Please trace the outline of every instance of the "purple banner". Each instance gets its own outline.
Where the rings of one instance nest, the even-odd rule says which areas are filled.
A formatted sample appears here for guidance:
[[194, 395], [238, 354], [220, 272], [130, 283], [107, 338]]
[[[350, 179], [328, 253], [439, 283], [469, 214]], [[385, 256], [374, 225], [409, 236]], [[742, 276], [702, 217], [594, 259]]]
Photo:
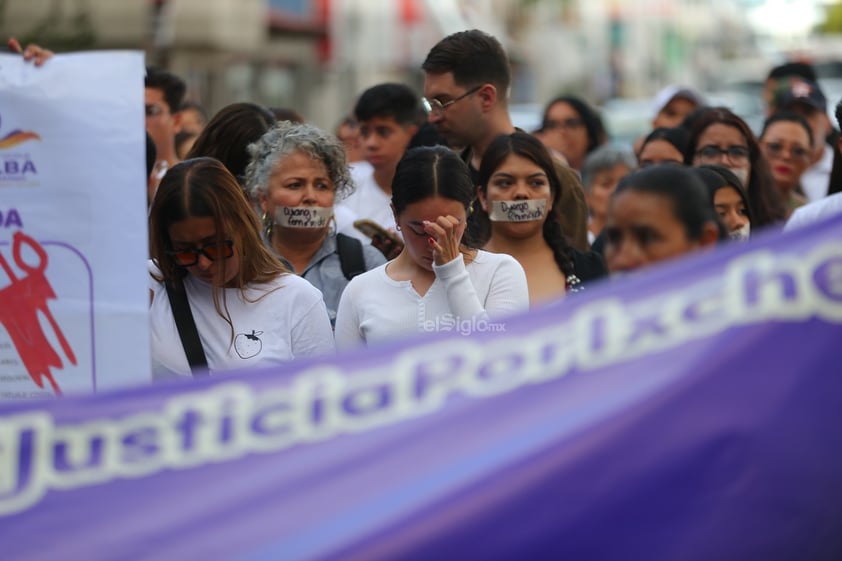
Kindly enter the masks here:
[[842, 218], [795, 232], [771, 235], [590, 288], [585, 292], [486, 330], [478, 324], [368, 350], [292, 364], [282, 369], [36, 403], [0, 404], [0, 546], [3, 560], [408, 560], [459, 559], [835, 560], [842, 554]]

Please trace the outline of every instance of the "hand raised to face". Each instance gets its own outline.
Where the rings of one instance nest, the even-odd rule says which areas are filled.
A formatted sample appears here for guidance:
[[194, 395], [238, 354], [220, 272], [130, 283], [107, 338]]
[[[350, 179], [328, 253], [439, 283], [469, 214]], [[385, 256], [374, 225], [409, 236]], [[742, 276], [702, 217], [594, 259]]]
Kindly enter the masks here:
[[465, 230], [466, 225], [465, 221], [461, 221], [451, 215], [437, 217], [436, 222], [426, 221], [423, 222], [424, 231], [431, 236], [428, 240], [433, 250], [434, 261], [436, 265], [443, 265], [453, 260], [460, 255], [460, 248], [461, 240]]

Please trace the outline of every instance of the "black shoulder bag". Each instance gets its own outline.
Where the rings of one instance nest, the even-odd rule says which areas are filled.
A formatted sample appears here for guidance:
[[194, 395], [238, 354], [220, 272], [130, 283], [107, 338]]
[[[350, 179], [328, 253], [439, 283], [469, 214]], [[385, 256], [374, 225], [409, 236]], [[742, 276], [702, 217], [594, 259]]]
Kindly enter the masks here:
[[336, 233], [337, 251], [339, 255], [341, 268], [344, 276], [349, 280], [358, 275], [366, 271], [362, 242], [359, 240], [341, 233]]
[[180, 338], [188, 360], [193, 376], [208, 376], [207, 362], [187, 297], [183, 282], [180, 278], [173, 281], [172, 285], [167, 281], [165, 285]]

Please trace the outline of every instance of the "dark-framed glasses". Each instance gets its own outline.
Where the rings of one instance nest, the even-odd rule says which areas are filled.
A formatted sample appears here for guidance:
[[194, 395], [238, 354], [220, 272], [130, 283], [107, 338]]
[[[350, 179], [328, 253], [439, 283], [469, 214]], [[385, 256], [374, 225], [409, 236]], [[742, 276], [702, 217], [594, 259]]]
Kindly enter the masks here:
[[441, 114], [449, 107], [458, 101], [467, 97], [475, 93], [481, 89], [483, 85], [478, 85], [459, 96], [450, 100], [443, 102], [435, 98], [432, 99], [422, 98], [423, 103], [427, 110], [431, 113]]
[[201, 254], [211, 261], [216, 261], [222, 259], [227, 259], [233, 256], [233, 240], [224, 240], [220, 242], [214, 242], [206, 244], [198, 248], [188, 248], [173, 250], [169, 250], [166, 252], [175, 262], [178, 266], [185, 267], [195, 266]]
[[741, 163], [747, 161], [750, 155], [749, 148], [745, 146], [733, 145], [726, 148], [722, 148], [712, 145], [708, 145], [696, 151], [696, 154], [701, 160], [709, 162], [719, 161], [722, 156], [726, 156], [732, 163]]
[[[790, 146], [788, 150], [791, 157], [796, 160], [809, 161], [811, 158], [811, 151], [804, 147], [797, 145]], [[764, 145], [769, 154], [774, 157], [782, 157], [783, 154], [786, 147], [783, 143], [777, 142], [766, 142]]]

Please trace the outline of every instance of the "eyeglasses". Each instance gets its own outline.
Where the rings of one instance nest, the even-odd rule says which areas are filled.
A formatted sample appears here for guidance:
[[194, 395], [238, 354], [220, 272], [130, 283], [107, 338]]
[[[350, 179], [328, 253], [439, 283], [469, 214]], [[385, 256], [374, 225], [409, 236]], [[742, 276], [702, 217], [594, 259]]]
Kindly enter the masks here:
[[223, 241], [210, 243], [198, 248], [191, 248], [172, 250], [166, 252], [175, 262], [178, 266], [185, 267], [189, 267], [195, 265], [198, 261], [200, 255], [203, 255], [211, 261], [216, 261], [222, 259], [227, 259], [233, 256], [233, 240], [223, 240]]
[[543, 129], [546, 130], [562, 129], [567, 130], [574, 130], [584, 126], [584, 121], [580, 118], [572, 117], [561, 121], [553, 120], [548, 120], [543, 123]]
[[162, 114], [166, 111], [160, 105], [154, 104], [145, 104], [145, 116], [150, 117], [157, 116]]
[[432, 113], [441, 114], [449, 107], [458, 101], [475, 93], [481, 89], [483, 85], [478, 85], [459, 96], [448, 101], [442, 102], [440, 100], [433, 98], [434, 99], [421, 98], [428, 112]]
[[[797, 160], [808, 161], [811, 159], [811, 152], [807, 149], [801, 146], [796, 145], [789, 148], [789, 153], [792, 158]], [[782, 157], [785, 147], [783, 143], [777, 142], [768, 142], [763, 144], [771, 156], [776, 157]]]
[[750, 153], [748, 147], [735, 145], [727, 148], [719, 148], [718, 146], [710, 145], [702, 148], [695, 153], [702, 160], [708, 162], [715, 162], [720, 160], [722, 156], [726, 156], [732, 163], [737, 164], [743, 163], [748, 160]]

